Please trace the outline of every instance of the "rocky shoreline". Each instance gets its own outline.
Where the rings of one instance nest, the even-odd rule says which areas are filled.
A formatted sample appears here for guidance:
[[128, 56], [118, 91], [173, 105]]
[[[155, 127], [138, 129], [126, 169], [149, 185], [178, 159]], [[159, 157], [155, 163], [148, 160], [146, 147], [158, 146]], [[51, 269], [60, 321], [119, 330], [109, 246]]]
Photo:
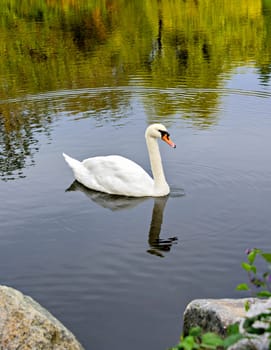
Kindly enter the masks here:
[[[13, 288], [5, 286], [0, 286], [0, 349], [11, 350], [17, 349], [24, 350], [34, 349], [37, 350], [84, 350], [83, 346], [79, 343], [75, 336], [59, 321], [48, 311], [30, 297], [25, 295]], [[190, 302], [187, 306], [184, 313], [183, 330], [183, 334], [187, 335], [191, 327], [199, 326], [205, 332], [214, 332], [224, 337], [227, 326], [238, 321], [241, 322], [247, 314], [245, 310], [245, 306], [248, 301], [251, 304], [250, 313], [256, 313], [264, 308], [271, 309], [271, 299], [263, 300], [248, 298], [241, 299], [200, 299]], [[230, 350], [267, 349], [264, 339], [259, 339], [253, 343], [248, 343], [240, 342], [233, 346]]]

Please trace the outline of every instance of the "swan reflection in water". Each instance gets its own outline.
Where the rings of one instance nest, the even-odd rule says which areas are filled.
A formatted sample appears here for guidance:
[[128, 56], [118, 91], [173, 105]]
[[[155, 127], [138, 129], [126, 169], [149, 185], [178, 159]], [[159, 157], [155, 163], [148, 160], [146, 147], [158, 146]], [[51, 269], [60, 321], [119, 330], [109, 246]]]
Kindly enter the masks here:
[[[150, 226], [148, 239], [149, 249], [146, 251], [151, 254], [156, 255], [160, 257], [164, 257], [164, 252], [169, 252], [173, 244], [177, 244], [177, 237], [172, 237], [165, 239], [160, 238], [160, 235], [163, 218], [163, 213], [168, 199], [168, 195], [164, 197], [158, 197], [154, 198], [154, 204], [152, 213], [152, 217]], [[145, 201], [151, 199], [148, 197], [129, 197], [106, 194], [107, 193], [98, 192], [88, 189], [75, 180], [71, 185], [66, 191], [78, 191], [82, 192], [89, 198], [94, 202], [103, 207], [114, 211], [126, 209], [130, 209]]]

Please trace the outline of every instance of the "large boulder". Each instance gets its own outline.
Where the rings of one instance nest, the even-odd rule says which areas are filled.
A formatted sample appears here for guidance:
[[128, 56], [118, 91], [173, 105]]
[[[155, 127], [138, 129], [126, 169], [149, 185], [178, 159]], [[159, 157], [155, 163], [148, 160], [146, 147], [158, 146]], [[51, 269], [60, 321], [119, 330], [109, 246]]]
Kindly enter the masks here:
[[76, 340], [75, 336], [45, 309], [31, 298], [12, 288], [5, 286], [0, 286], [0, 349], [11, 350], [17, 349], [24, 350], [29, 350], [33, 349], [38, 350], [83, 350], [81, 344]]
[[[226, 328], [231, 324], [238, 322], [239, 324], [239, 331], [245, 338], [241, 340], [229, 348], [232, 350], [270, 350], [270, 326], [271, 304], [271, 298], [267, 299], [243, 298], [245, 299], [201, 299], [192, 301], [186, 308], [184, 314], [184, 325], [183, 329], [184, 335], [188, 334], [191, 327], [199, 326], [205, 332], [214, 332], [224, 337], [226, 334]], [[259, 328], [259, 335], [253, 334], [253, 336], [247, 333], [245, 325], [247, 319], [252, 327], [252, 324], [255, 329]], [[266, 315], [261, 319], [264, 321], [258, 321], [258, 316], [263, 314]], [[245, 308], [246, 302], [250, 305], [249, 309], [246, 313]], [[267, 330], [264, 332], [261, 330]]]
[[246, 314], [245, 309], [245, 302], [252, 300], [247, 298], [241, 299], [198, 299], [194, 300], [188, 304], [185, 310], [184, 315], [183, 333], [187, 335], [191, 327], [200, 326], [204, 332], [214, 332], [219, 334], [223, 336], [225, 335], [227, 326], [241, 319]]

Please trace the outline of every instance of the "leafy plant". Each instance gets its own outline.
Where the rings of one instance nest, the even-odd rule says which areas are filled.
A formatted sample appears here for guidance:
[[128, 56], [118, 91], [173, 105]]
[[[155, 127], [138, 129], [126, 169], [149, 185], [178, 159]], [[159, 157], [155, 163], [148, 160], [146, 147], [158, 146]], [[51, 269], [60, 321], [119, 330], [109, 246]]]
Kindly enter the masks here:
[[205, 333], [203, 331], [200, 327], [194, 327], [190, 329], [188, 336], [182, 336], [178, 345], [169, 350], [195, 350], [199, 349], [204, 350], [227, 349], [230, 346], [234, 344], [238, 341], [244, 337], [239, 331], [239, 327], [238, 322], [234, 324], [229, 326], [227, 330], [227, 335], [224, 339], [219, 335], [213, 332], [209, 332]]
[[[257, 311], [253, 310], [255, 305], [250, 308], [250, 304], [248, 303], [244, 306], [248, 312], [247, 316], [240, 322], [242, 323], [237, 322], [227, 327], [227, 334], [225, 338], [223, 338], [218, 334], [211, 332], [204, 333], [200, 327], [195, 327], [191, 328], [187, 336], [182, 335], [178, 345], [169, 350], [224, 350], [235, 344], [242, 339], [244, 339], [254, 348], [253, 340], [262, 337], [261, 341], [265, 342], [264, 348], [271, 350], [271, 307], [266, 307], [263, 304]], [[270, 302], [271, 292], [271, 253], [264, 253], [262, 250], [254, 248], [254, 249], [247, 250], [247, 262], [241, 263], [242, 267], [248, 274], [250, 284], [242, 283], [237, 286], [237, 290], [244, 291], [251, 291], [257, 297], [266, 299]], [[257, 256], [261, 258], [267, 266], [267, 270], [259, 274], [258, 269], [255, 264]], [[257, 292], [253, 292], [255, 288]]]
[[[248, 274], [250, 284], [242, 283], [237, 286], [237, 290], [244, 291], [250, 291], [257, 297], [262, 298], [266, 298], [271, 297], [271, 253], [264, 253], [262, 250], [254, 248], [255, 249], [247, 250], [247, 262], [242, 262], [241, 266]], [[261, 257], [267, 265], [267, 270], [259, 274], [258, 270], [255, 264], [256, 258], [257, 256]]]

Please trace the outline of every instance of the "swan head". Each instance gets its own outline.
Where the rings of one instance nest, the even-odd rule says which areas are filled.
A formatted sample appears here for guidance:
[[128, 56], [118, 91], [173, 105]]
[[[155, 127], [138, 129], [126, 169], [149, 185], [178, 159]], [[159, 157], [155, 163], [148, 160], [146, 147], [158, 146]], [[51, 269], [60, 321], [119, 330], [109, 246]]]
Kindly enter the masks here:
[[152, 124], [146, 128], [145, 137], [147, 140], [148, 138], [161, 139], [172, 147], [175, 148], [176, 148], [176, 146], [172, 140], [170, 139], [170, 135], [166, 128], [163, 124], [158, 123]]

